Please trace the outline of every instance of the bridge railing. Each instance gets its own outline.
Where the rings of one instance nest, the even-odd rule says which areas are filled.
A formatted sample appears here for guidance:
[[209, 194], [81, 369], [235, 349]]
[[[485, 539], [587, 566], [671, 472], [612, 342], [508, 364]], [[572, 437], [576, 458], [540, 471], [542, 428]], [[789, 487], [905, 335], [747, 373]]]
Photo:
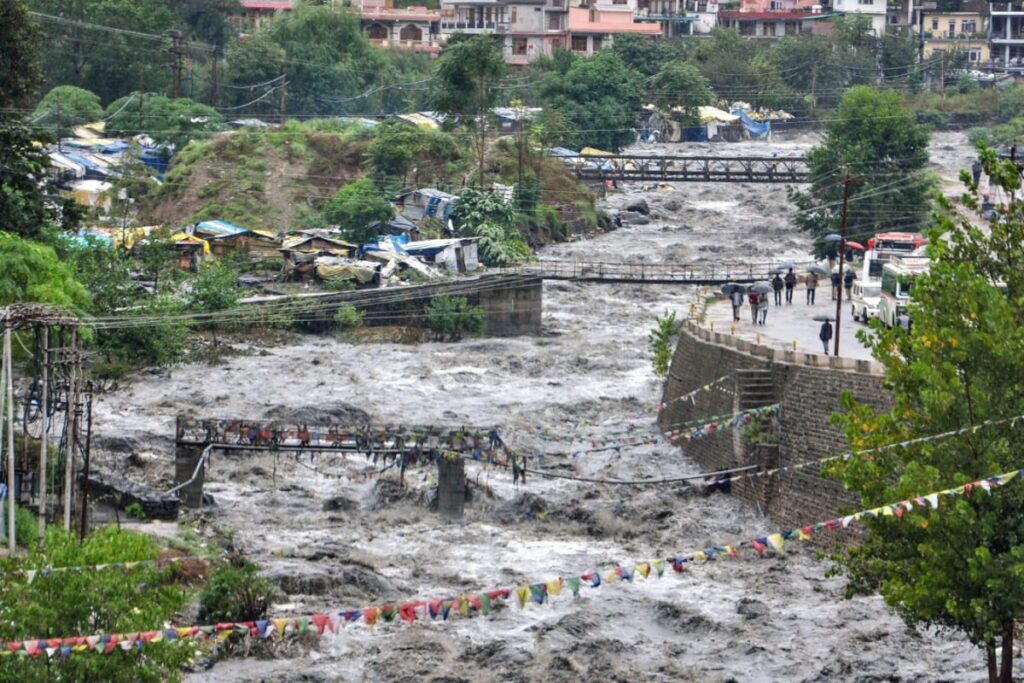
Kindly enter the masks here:
[[747, 282], [769, 278], [771, 272], [782, 265], [791, 263], [801, 271], [815, 262], [809, 261], [799, 263], [782, 261], [727, 263], [699, 263], [689, 264], [610, 262], [579, 260], [543, 260], [507, 269], [506, 272], [535, 275], [548, 279], [607, 281], [664, 282], [694, 283], [703, 282], [726, 282], [732, 280]]

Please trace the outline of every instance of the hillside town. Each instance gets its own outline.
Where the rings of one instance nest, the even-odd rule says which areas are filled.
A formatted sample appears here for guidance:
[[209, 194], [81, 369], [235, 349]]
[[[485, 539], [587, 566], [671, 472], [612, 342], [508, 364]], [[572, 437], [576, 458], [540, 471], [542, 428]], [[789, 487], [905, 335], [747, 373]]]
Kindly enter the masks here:
[[971, 0], [730, 0], [0, 0], [0, 681], [463, 681], [1014, 681], [1023, 667], [1024, 461], [1022, 457], [1024, 179], [1024, 6]]

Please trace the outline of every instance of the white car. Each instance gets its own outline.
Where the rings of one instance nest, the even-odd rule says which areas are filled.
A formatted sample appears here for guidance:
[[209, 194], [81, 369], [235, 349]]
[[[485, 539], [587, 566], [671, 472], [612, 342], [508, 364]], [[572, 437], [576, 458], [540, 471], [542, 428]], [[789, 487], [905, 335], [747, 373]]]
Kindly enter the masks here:
[[880, 294], [880, 283], [876, 281], [862, 282], [854, 281], [851, 292], [851, 313], [854, 320], [867, 323], [870, 318], [878, 317]]

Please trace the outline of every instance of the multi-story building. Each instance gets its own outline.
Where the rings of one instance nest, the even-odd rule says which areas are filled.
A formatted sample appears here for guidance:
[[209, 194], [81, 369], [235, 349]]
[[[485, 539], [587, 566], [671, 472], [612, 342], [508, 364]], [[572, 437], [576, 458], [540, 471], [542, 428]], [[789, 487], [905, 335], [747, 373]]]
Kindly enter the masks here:
[[833, 12], [848, 14], [862, 14], [870, 19], [873, 32], [878, 38], [885, 34], [887, 22], [888, 4], [887, 0], [833, 0], [832, 7]]
[[569, 7], [568, 15], [569, 48], [576, 53], [590, 55], [605, 47], [612, 45], [616, 34], [636, 34], [652, 36], [659, 36], [663, 33], [660, 24], [636, 22], [637, 0], [596, 0], [585, 6]]
[[991, 53], [990, 65], [993, 70], [1018, 73], [1024, 73], [1024, 3], [1003, 3], [991, 2], [990, 7], [989, 41]]
[[924, 35], [922, 55], [925, 61], [932, 59], [939, 52], [950, 54], [963, 51], [973, 69], [989, 65], [990, 51], [988, 41], [987, 23], [988, 19], [981, 11], [935, 12], [925, 12], [922, 18]]
[[392, 0], [361, 0], [357, 7], [359, 12], [361, 25], [370, 42], [380, 47], [394, 47], [434, 53], [440, 52], [442, 44], [442, 36], [440, 31], [441, 15], [439, 11], [420, 7], [409, 7], [402, 9], [394, 9]]
[[741, 35], [759, 37], [779, 37], [801, 33], [804, 29], [803, 21], [821, 16], [820, 1], [810, 0], [743, 0], [738, 10], [723, 10], [718, 12], [719, 26], [736, 29]]

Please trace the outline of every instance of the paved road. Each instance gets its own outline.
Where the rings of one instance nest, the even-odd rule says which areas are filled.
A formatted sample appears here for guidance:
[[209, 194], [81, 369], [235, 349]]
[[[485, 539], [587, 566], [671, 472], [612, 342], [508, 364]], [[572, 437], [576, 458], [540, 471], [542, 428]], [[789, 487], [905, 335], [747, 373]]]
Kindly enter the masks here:
[[[805, 291], [799, 284], [794, 294], [792, 305], [770, 306], [765, 326], [752, 324], [749, 305], [745, 303], [741, 310], [741, 320], [733, 328], [731, 304], [725, 299], [711, 303], [707, 311], [707, 320], [714, 323], [715, 331], [732, 331], [741, 338], [756, 341], [760, 333], [760, 343], [774, 347], [792, 349], [795, 340], [797, 351], [822, 353], [822, 344], [818, 338], [821, 323], [813, 320], [813, 316], [820, 314], [835, 315], [835, 302], [830, 299], [830, 286], [817, 289], [816, 305], [807, 305]], [[856, 332], [866, 329], [866, 325], [852, 321], [849, 307], [844, 298], [841, 324], [840, 356], [857, 359], [871, 359], [870, 353], [856, 338]], [[830, 354], [834, 344], [834, 338], [829, 346]], [[770, 301], [774, 301], [773, 295], [769, 294]]]

